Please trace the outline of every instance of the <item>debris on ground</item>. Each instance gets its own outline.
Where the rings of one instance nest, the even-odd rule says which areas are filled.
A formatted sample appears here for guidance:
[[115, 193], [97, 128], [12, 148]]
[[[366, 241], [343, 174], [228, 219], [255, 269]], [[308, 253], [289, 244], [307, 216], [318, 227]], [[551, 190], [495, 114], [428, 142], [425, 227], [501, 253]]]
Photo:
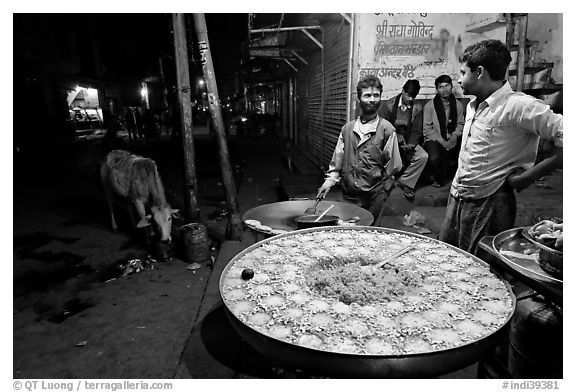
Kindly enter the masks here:
[[425, 227], [419, 227], [417, 231], [419, 235], [420, 234], [431, 234], [432, 232], [429, 228]]
[[430, 234], [433, 232], [428, 228], [426, 226], [426, 217], [422, 214], [416, 210], [412, 210], [409, 214], [405, 215], [404, 216], [402, 224], [407, 227], [412, 227], [416, 228], [419, 234]]
[[201, 268], [201, 264], [197, 263], [192, 263], [187, 266], [187, 269], [191, 270], [195, 270]]
[[217, 215], [215, 219], [216, 220], [221, 220], [227, 217], [229, 213], [227, 209], [223, 209], [223, 210], [218, 211]]
[[85, 340], [83, 341], [81, 341], [75, 344], [76, 347], [82, 347], [86, 345], [87, 345], [87, 341]]
[[423, 225], [426, 223], [426, 219], [424, 215], [419, 212], [415, 210], [412, 210], [408, 215], [404, 215], [403, 223], [401, 223], [405, 226], [410, 227], [418, 227]]
[[146, 269], [154, 270], [154, 264], [158, 262], [149, 255], [144, 258], [138, 258], [130, 260], [124, 265], [120, 265], [119, 268], [123, 270], [122, 276], [126, 276], [131, 274], [140, 272]]

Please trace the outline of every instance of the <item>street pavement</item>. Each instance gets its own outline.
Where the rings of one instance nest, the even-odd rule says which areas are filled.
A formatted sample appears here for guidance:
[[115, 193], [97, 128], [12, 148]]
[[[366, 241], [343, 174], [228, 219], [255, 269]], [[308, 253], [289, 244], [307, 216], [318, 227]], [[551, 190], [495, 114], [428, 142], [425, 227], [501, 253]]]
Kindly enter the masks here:
[[[101, 134], [92, 134], [75, 141], [21, 151], [14, 158], [13, 285], [13, 378], [307, 378], [313, 376], [272, 363], [255, 351], [238, 336], [227, 321], [218, 290], [219, 275], [228, 261], [243, 249], [264, 237], [245, 228], [239, 242], [226, 239], [228, 218], [214, 137], [208, 134], [195, 138], [201, 217], [211, 237], [211, 258], [195, 266], [184, 258], [181, 245], [170, 262], [150, 262], [150, 255], [138, 233], [131, 230], [127, 216], [120, 215], [120, 232], [110, 231], [107, 208], [98, 177], [98, 164], [105, 152]], [[284, 142], [276, 137], [267, 135], [248, 139], [229, 137], [229, 147], [241, 214], [257, 206], [295, 197], [313, 198], [322, 180], [322, 172], [298, 151], [293, 152], [290, 165]], [[388, 201], [387, 227], [417, 232], [424, 226], [433, 239], [439, 234], [449, 187], [438, 189], [426, 185], [417, 189], [416, 198], [409, 202], [396, 188]], [[172, 208], [183, 208], [182, 160], [178, 145], [166, 134], [154, 139], [129, 142], [122, 133], [115, 147], [123, 147], [156, 159]], [[538, 218], [563, 216], [562, 174], [559, 170], [518, 195], [518, 226], [528, 225]], [[427, 219], [419, 228], [403, 226], [404, 216], [416, 210]], [[142, 271], [122, 276], [128, 262], [136, 260], [146, 264]], [[474, 378], [476, 370], [471, 366], [446, 378]], [[175, 221], [173, 232], [178, 246], [180, 239], [179, 227], [187, 222]], [[341, 197], [336, 189], [329, 194], [332, 201]]]

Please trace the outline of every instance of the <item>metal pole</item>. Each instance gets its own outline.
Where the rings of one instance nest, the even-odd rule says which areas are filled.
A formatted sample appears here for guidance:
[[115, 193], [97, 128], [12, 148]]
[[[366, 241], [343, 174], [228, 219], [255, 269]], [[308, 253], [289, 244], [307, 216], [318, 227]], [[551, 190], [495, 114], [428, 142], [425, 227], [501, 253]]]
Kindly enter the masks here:
[[351, 111], [352, 79], [353, 70], [354, 52], [355, 25], [356, 14], [352, 14], [351, 20], [349, 23], [349, 30], [350, 34], [349, 41], [349, 57], [347, 79], [347, 95], [346, 120], [347, 122], [351, 120]]
[[289, 138], [292, 143], [296, 144], [294, 138], [295, 140], [294, 123], [294, 84], [293, 77], [291, 76], [289, 77], [288, 96], [288, 104], [289, 132]]
[[173, 27], [174, 31], [174, 40], [177, 75], [178, 98], [180, 106], [180, 114], [185, 170], [184, 169], [186, 191], [185, 192], [185, 210], [187, 222], [198, 222], [200, 218], [200, 212], [197, 201], [198, 187], [196, 175], [194, 142], [192, 132], [192, 119], [189, 68], [188, 65], [188, 53], [186, 44], [185, 25], [183, 14], [172, 14]]
[[230, 237], [234, 240], [240, 240], [242, 231], [242, 221], [239, 214], [237, 197], [232, 168], [230, 162], [228, 149], [225, 134], [225, 130], [218, 93], [211, 54], [209, 46], [207, 28], [204, 14], [200, 13], [193, 14], [195, 28], [197, 36], [202, 67], [207, 89], [211, 116], [215, 128], [219, 149], [219, 157], [226, 199], [227, 201], [230, 219]]
[[276, 32], [282, 32], [295, 31], [299, 30], [302, 31], [310, 29], [315, 29], [313, 30], [321, 29], [321, 26], [314, 25], [316, 26], [297, 26], [293, 27], [275, 28], [252, 29], [248, 32], [251, 34], [261, 33]]

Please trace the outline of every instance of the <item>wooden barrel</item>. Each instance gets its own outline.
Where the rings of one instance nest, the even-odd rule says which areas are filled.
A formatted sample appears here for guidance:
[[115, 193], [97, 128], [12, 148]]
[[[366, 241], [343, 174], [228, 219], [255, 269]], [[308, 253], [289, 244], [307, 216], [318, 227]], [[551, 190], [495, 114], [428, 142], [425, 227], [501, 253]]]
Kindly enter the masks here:
[[181, 232], [183, 240], [185, 260], [191, 263], [199, 263], [207, 261], [210, 257], [209, 249], [210, 241], [208, 236], [206, 227], [204, 225], [197, 223], [191, 223], [181, 227]]
[[542, 296], [535, 296], [518, 301], [515, 313], [512, 319], [509, 339], [510, 341], [508, 360], [508, 369], [511, 375], [516, 378], [562, 378], [562, 350], [563, 340], [562, 313], [560, 308], [546, 302]]

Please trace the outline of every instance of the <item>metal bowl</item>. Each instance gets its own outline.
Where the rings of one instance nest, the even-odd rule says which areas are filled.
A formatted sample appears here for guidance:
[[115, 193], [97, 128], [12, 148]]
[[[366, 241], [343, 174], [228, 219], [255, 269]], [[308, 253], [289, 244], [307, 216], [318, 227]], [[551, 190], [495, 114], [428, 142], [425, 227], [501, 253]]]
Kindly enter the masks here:
[[327, 226], [333, 226], [337, 224], [339, 217], [334, 215], [325, 215], [320, 218], [317, 222], [316, 220], [322, 215], [305, 215], [295, 218], [299, 229], [304, 229], [316, 227]]
[[[429, 378], [448, 373], [472, 364], [491, 351], [506, 335], [513, 314], [512, 310], [504, 324], [490, 335], [464, 345], [444, 350], [415, 354], [391, 355], [348, 354], [309, 348], [293, 344], [262, 334], [237, 318], [224, 300], [226, 313], [232, 325], [239, 335], [258, 351], [269, 358], [290, 368], [303, 370], [312, 374], [340, 378]], [[224, 281], [228, 271], [238, 259], [264, 244], [278, 239], [304, 233], [318, 232], [324, 230], [340, 231], [355, 230], [369, 230], [387, 233], [398, 233], [428, 240], [432, 239], [421, 235], [397, 230], [375, 227], [361, 226], [345, 227], [337, 226], [313, 228], [286, 233], [259, 242], [247, 248], [235, 256], [223, 270], [219, 284], [221, 296], [223, 292]], [[473, 259], [479, 264], [488, 267], [487, 263], [478, 258], [450, 245], [444, 244], [453, 250]], [[513, 303], [513, 310], [516, 305], [515, 297], [509, 284], [504, 281]]]
[[[307, 210], [314, 208], [316, 203], [314, 200], [292, 200], [261, 205], [251, 209], [244, 213], [242, 218], [245, 223], [248, 220], [255, 220], [261, 222], [261, 224], [276, 230], [281, 230], [290, 232], [298, 229], [297, 218], [307, 214]], [[337, 216], [344, 221], [355, 219], [357, 226], [370, 226], [374, 221], [374, 217], [369, 211], [351, 203], [322, 200], [318, 205], [316, 213], [320, 214], [327, 209], [331, 204], [335, 206], [330, 210], [330, 214]], [[268, 234], [269, 232], [250, 226], [251, 230]]]
[[563, 279], [563, 252], [553, 250], [542, 247], [539, 252], [539, 263], [542, 269], [554, 277], [561, 280]]

